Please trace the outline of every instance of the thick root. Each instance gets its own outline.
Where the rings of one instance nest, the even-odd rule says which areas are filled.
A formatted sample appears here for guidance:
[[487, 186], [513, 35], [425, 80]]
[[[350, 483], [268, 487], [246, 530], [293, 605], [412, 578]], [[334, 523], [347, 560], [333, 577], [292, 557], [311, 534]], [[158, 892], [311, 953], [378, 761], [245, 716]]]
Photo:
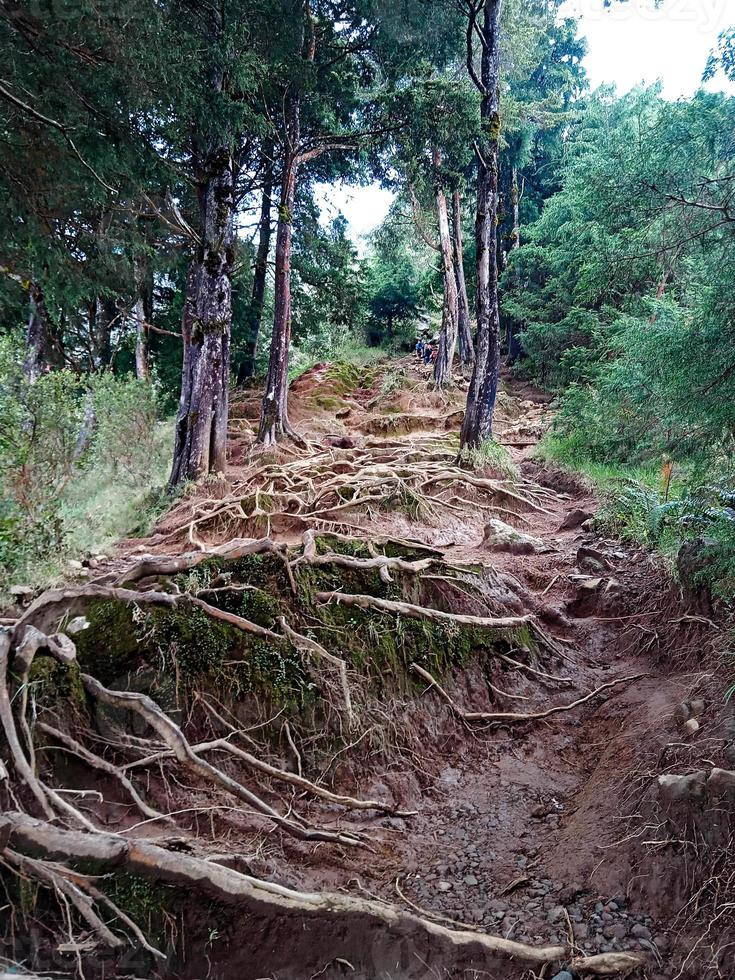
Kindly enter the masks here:
[[[97, 870], [123, 870], [162, 882], [203, 891], [225, 903], [235, 903], [244, 911], [249, 909], [277, 920], [308, 917], [335, 924], [341, 937], [340, 946], [334, 955], [359, 952], [359, 941], [365, 946], [365, 934], [376, 929], [387, 934], [396, 944], [407, 941], [427, 955], [453, 957], [462, 955], [475, 966], [489, 968], [507, 959], [538, 967], [563, 961], [570, 951], [564, 946], [536, 947], [481, 933], [453, 930], [388, 904], [336, 893], [306, 893], [254, 878], [218, 864], [181, 852], [167, 850], [147, 841], [100, 833], [88, 834], [63, 830], [20, 813], [10, 812], [0, 816], [0, 833], [9, 831], [10, 842], [15, 851], [55, 861], [71, 861], [76, 865], [93, 864]], [[641, 958], [632, 954], [621, 953], [575, 961], [575, 969], [601, 976], [633, 970], [642, 963]], [[332, 951], [321, 949], [319, 954], [325, 959]]]

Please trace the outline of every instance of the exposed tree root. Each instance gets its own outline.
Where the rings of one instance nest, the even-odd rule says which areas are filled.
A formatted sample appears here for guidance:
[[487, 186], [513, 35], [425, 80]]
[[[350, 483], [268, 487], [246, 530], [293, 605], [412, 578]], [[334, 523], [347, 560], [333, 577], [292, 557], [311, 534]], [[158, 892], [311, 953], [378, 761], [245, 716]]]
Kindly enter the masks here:
[[459, 718], [466, 722], [492, 722], [496, 721], [505, 723], [524, 722], [544, 719], [555, 714], [572, 710], [592, 699], [604, 691], [623, 684], [628, 683], [646, 676], [642, 673], [615, 680], [602, 685], [581, 698], [569, 704], [552, 707], [541, 712], [529, 713], [499, 712], [468, 712], [461, 708], [456, 702], [431, 674], [418, 664], [413, 663], [410, 668], [439, 693]]
[[81, 677], [86, 689], [99, 700], [113, 707], [132, 710], [148, 723], [157, 733], [178, 761], [206, 781], [217, 785], [268, 818], [290, 835], [303, 841], [327, 841], [355, 846], [363, 843], [358, 835], [347, 832], [335, 832], [319, 829], [304, 827], [281, 815], [262, 799], [220, 770], [200, 758], [193, 750], [180, 728], [146, 695], [127, 691], [111, 691], [89, 675], [82, 673]]
[[113, 600], [128, 604], [155, 605], [172, 608], [182, 604], [189, 604], [200, 609], [212, 618], [225, 622], [241, 631], [272, 639], [278, 639], [278, 635], [267, 629], [244, 618], [220, 609], [188, 593], [169, 593], [157, 591], [137, 591], [91, 583], [84, 586], [76, 586], [50, 590], [42, 594], [28, 609], [16, 626], [16, 632], [20, 634], [24, 627], [46, 622], [49, 615], [53, 623], [54, 611], [61, 606], [65, 614], [74, 603], [102, 599]]
[[236, 560], [246, 556], [276, 551], [283, 551], [282, 547], [269, 538], [249, 539], [233, 539], [220, 546], [210, 548], [206, 551], [191, 552], [176, 556], [167, 556], [161, 557], [145, 556], [116, 579], [116, 584], [122, 586], [153, 576], [170, 576], [191, 570], [200, 564], [214, 557], [220, 557], [226, 560]]
[[456, 614], [403, 602], [381, 599], [373, 596], [360, 594], [355, 595], [338, 592], [318, 592], [315, 597], [318, 602], [324, 604], [332, 602], [343, 605], [355, 606], [364, 609], [375, 609], [384, 612], [416, 619], [424, 619], [492, 629], [516, 629], [532, 623], [533, 618], [529, 616], [493, 617], [485, 617]]
[[[300, 522], [309, 529], [339, 520], [338, 516], [361, 508], [404, 509], [411, 513], [456, 510], [453, 499], [461, 498], [464, 506], [501, 507], [552, 515], [545, 503], [559, 496], [552, 491], [527, 481], [514, 482], [480, 476], [455, 464], [454, 452], [440, 447], [428, 452], [424, 445], [413, 450], [401, 443], [346, 449], [330, 449], [286, 462], [255, 466], [226, 498], [194, 504], [187, 518], [158, 539], [159, 543], [183, 536], [208, 551], [196, 536], [211, 529], [231, 535], [258, 533], [258, 529], [269, 531], [275, 521]], [[475, 494], [477, 501], [467, 501], [465, 493]]]
[[[9, 829], [10, 845], [18, 852], [55, 861], [70, 861], [77, 865], [89, 864], [100, 870], [124, 870], [170, 884], [201, 890], [225, 903], [235, 903], [244, 910], [249, 908], [279, 919], [289, 916], [316, 916], [326, 922], [338, 922], [341, 936], [349, 935], [351, 925], [361, 923], [361, 931], [376, 925], [398, 940], [415, 942], [422, 951], [430, 946], [447, 954], [464, 953], [478, 964], [499, 959], [511, 959], [534, 967], [562, 961], [569, 954], [565, 946], [536, 947], [481, 933], [457, 931], [386, 904], [335, 893], [305, 893], [251, 877], [226, 867], [182, 852], [170, 851], [144, 840], [123, 838], [105, 833], [87, 834], [63, 830], [18, 812], [0, 814], [0, 831]], [[632, 970], [641, 965], [642, 959], [634, 954], [616, 953], [574, 961], [577, 970], [599, 976], [613, 975]]]
[[148, 805], [121, 769], [92, 752], [80, 743], [67, 734], [39, 720], [37, 724], [38, 729], [88, 764], [89, 766], [110, 776], [121, 784], [143, 816], [152, 820], [158, 820], [173, 824], [173, 820], [169, 815], [161, 813]]
[[[293, 786], [307, 794], [351, 810], [372, 810], [403, 818], [416, 815], [416, 811], [401, 811], [395, 807], [375, 800], [363, 800], [336, 794], [299, 775], [277, 768], [234, 745], [226, 739], [217, 739], [209, 742], [199, 743], [191, 746], [191, 751], [198, 755], [214, 751], [223, 751], [246, 763], [250, 767], [276, 780]], [[140, 768], [154, 763], [162, 759], [175, 757], [172, 750], [157, 753], [129, 764], [126, 769]]]

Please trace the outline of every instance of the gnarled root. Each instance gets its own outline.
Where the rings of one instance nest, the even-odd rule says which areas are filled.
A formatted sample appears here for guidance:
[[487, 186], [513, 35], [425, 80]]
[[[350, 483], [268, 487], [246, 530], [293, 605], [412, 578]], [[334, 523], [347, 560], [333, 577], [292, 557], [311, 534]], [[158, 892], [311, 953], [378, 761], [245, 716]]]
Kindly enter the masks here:
[[586, 695], [568, 704], [553, 707], [540, 712], [526, 713], [504, 712], [468, 712], [461, 708], [456, 702], [431, 674], [418, 664], [412, 663], [411, 669], [437, 691], [460, 719], [466, 722], [501, 722], [505, 724], [541, 720], [549, 717], [555, 714], [575, 709], [607, 690], [620, 685], [629, 683], [647, 675], [641, 673], [612, 681], [602, 685]]
[[[18, 852], [55, 861], [70, 861], [77, 865], [93, 864], [97, 870], [124, 870], [155, 880], [202, 891], [224, 903], [272, 917], [275, 923], [294, 919], [325, 923], [327, 935], [331, 935], [337, 923], [341, 945], [334, 955], [370, 957], [366, 935], [380, 933], [395, 944], [407, 942], [421, 952], [423, 958], [460, 960], [470, 967], [490, 969], [509, 959], [535, 967], [563, 961], [570, 951], [564, 946], [536, 947], [487, 934], [454, 930], [384, 903], [336, 893], [306, 893], [261, 880], [185, 853], [170, 851], [149, 842], [101, 833], [88, 834], [63, 830], [20, 813], [12, 812], [0, 815], [0, 833], [9, 828], [10, 845]], [[630, 971], [643, 963], [641, 957], [621, 953], [575, 960], [575, 969], [601, 976]], [[290, 950], [292, 957], [306, 955], [306, 948]], [[331, 951], [320, 947], [317, 955], [326, 959]], [[307, 937], [313, 957], [313, 931]]]

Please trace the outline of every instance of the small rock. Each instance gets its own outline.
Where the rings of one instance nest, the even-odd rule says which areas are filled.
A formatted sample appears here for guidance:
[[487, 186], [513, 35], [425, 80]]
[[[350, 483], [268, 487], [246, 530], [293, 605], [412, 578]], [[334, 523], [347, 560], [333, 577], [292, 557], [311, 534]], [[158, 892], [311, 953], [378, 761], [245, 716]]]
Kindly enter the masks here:
[[71, 569], [79, 571], [83, 569], [83, 566], [82, 562], [75, 559], [67, 559], [67, 566]]
[[532, 554], [550, 550], [543, 540], [520, 531], [500, 520], [492, 518], [487, 521], [485, 528], [483, 544], [491, 550], [499, 552], [508, 552], [512, 554]]
[[690, 705], [691, 709], [691, 713], [694, 718], [699, 718], [703, 715], [706, 705], [705, 701], [701, 699], [691, 701]]
[[33, 595], [33, 591], [32, 587], [25, 585], [12, 585], [9, 590], [10, 595], [16, 598], [22, 599], [27, 598]]
[[450, 882], [443, 880], [444, 881], [439, 881], [437, 887], [440, 892], [448, 892], [452, 889], [452, 885]]
[[564, 906], [557, 906], [549, 912], [547, 917], [549, 922], [554, 923], [564, 920], [565, 916], [566, 910]]
[[694, 735], [701, 727], [699, 722], [695, 718], [691, 718], [685, 723], [684, 728], [688, 735]]
[[559, 531], [570, 530], [579, 527], [593, 516], [592, 512], [579, 508], [570, 510], [559, 528]]
[[466, 875], [463, 880], [465, 885], [470, 886], [476, 886], [478, 883], [478, 879], [473, 875]]
[[641, 924], [635, 924], [631, 930], [631, 935], [638, 939], [651, 940], [652, 936], [651, 931]]
[[682, 702], [674, 709], [674, 718], [679, 724], [683, 725], [688, 721], [692, 714], [691, 705], [687, 702]]
[[622, 939], [626, 937], [627, 933], [626, 927], [621, 923], [606, 926], [603, 933], [607, 939]]
[[71, 635], [75, 635], [89, 628], [90, 624], [88, 620], [83, 616], [77, 616], [68, 622], [64, 628], [64, 632]]
[[553, 977], [552, 980], [574, 980], [573, 974], [566, 970], [562, 970]]

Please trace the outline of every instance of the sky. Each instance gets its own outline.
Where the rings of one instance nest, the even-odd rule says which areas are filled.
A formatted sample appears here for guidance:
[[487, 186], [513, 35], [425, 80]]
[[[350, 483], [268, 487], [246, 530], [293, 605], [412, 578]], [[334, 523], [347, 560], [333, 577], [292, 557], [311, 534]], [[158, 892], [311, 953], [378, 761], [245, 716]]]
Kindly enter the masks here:
[[[579, 34], [587, 37], [588, 49], [585, 65], [592, 87], [612, 82], [621, 94], [641, 83], [663, 82], [663, 96], [673, 100], [692, 95], [701, 84], [701, 77], [709, 55], [721, 31], [735, 25], [735, 0], [666, 0], [657, 8], [655, 0], [628, 0], [606, 10], [603, 0], [567, 0], [562, 9], [562, 15], [579, 17]], [[317, 192], [325, 222], [340, 212], [347, 218], [351, 236], [362, 252], [365, 246], [364, 236], [380, 224], [388, 211], [393, 195], [376, 184], [362, 188], [339, 185], [325, 185]], [[725, 90], [735, 94], [735, 86], [720, 75], [705, 86], [711, 90]]]

